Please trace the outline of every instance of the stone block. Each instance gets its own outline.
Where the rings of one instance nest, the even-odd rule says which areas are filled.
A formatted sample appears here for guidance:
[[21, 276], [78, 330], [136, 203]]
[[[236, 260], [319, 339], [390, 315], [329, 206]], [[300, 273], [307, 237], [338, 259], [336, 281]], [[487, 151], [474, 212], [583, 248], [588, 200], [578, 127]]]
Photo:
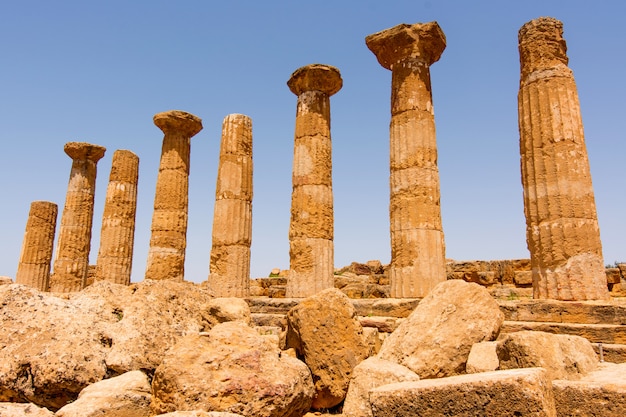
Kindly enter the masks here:
[[499, 365], [499, 361], [496, 350], [497, 346], [497, 342], [493, 341], [485, 342], [475, 343], [472, 347], [469, 354], [466, 365], [466, 373], [478, 373], [498, 370]]

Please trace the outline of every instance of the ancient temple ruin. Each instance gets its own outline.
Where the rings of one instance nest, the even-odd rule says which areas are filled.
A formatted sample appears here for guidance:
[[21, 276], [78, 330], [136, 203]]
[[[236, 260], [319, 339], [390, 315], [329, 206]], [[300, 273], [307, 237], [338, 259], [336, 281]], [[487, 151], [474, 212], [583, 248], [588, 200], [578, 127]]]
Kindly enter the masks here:
[[70, 142], [65, 144], [64, 151], [72, 160], [72, 165], [64, 209], [62, 214], [57, 248], [52, 275], [50, 281], [49, 290], [53, 292], [68, 292], [79, 291], [85, 287], [88, 273], [92, 229], [97, 163], [105, 154], [106, 148], [101, 146], [82, 142]]
[[212, 235], [212, 244], [208, 285], [215, 295], [221, 297], [244, 297], [249, 295], [250, 279], [250, 248], [252, 240], [252, 207], [253, 185], [252, 134], [252, 122], [249, 117], [241, 114], [229, 114], [223, 121], [214, 211]]
[[519, 30], [519, 45], [521, 76], [518, 99], [521, 165], [527, 240], [532, 262], [534, 297], [562, 300], [581, 300], [608, 299], [608, 293], [594, 196], [576, 86], [572, 71], [567, 66], [568, 60], [561, 21], [551, 18], [538, 18], [527, 23]]
[[15, 279], [16, 283], [34, 287], [41, 291], [47, 291], [49, 286], [50, 270], [58, 211], [58, 206], [54, 203], [46, 201], [35, 201], [31, 203], [22, 246], [18, 267]]
[[137, 191], [139, 168], [139, 157], [129, 150], [116, 150], [113, 156], [112, 165], [106, 196], [100, 238], [100, 246], [96, 266], [96, 281], [105, 280], [125, 285], [130, 283], [134, 242], [136, 209], [137, 203]]
[[445, 245], [441, 218], [439, 176], [437, 164], [437, 149], [429, 67], [438, 60], [446, 46], [446, 37], [436, 21], [424, 24], [402, 24], [366, 37], [366, 45], [376, 56], [381, 66], [392, 71], [390, 142], [390, 196], [391, 256], [390, 273], [392, 297], [423, 297], [438, 283], [446, 280], [445, 265]]
[[294, 72], [288, 82], [289, 89], [298, 96], [294, 145], [293, 174], [292, 179], [293, 185], [291, 205], [291, 218], [289, 231], [290, 253], [290, 268], [286, 292], [288, 297], [304, 297], [312, 295], [324, 289], [333, 287], [334, 253], [334, 224], [332, 182], [332, 169], [330, 123], [330, 97], [342, 88], [342, 80], [338, 68], [326, 65], [314, 64], [299, 68]]
[[202, 122], [200, 118], [187, 112], [173, 110], [156, 114], [153, 119], [155, 125], [161, 129], [164, 134], [161, 157], [155, 195], [150, 244], [145, 278], [149, 279], [183, 281], [188, 217], [188, 196], [190, 149], [190, 139], [202, 129]]

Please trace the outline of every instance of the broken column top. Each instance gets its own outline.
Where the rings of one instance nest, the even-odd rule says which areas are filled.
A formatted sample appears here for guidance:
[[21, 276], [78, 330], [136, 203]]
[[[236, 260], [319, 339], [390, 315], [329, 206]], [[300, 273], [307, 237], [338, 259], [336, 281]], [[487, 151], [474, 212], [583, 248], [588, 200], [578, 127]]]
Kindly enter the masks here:
[[342, 87], [342, 79], [339, 70], [332, 66], [320, 64], [311, 64], [297, 69], [291, 76], [287, 84], [290, 89], [294, 94], [299, 95], [307, 91], [320, 91], [330, 96], [338, 92]]
[[563, 37], [563, 25], [561, 21], [550, 17], [541, 17], [528, 22], [521, 27], [518, 35], [520, 59], [522, 77], [537, 70], [552, 68], [568, 64], [567, 49], [566, 43]]
[[87, 159], [96, 162], [100, 160], [105, 154], [106, 148], [102, 146], [91, 144], [83, 142], [69, 142], [64, 145], [64, 150], [67, 155], [74, 160], [77, 159]]
[[190, 113], [178, 110], [171, 110], [165, 112], [157, 113], [153, 118], [154, 124], [162, 130], [166, 134], [179, 132], [184, 134], [187, 136], [192, 137], [202, 130], [202, 120], [198, 117]]
[[370, 35], [365, 38], [367, 47], [375, 54], [379, 62], [384, 68], [392, 70], [393, 65], [409, 57], [423, 60], [427, 65], [431, 65], [439, 59], [446, 46], [446, 40], [445, 35], [436, 21], [426, 23], [402, 24], [393, 27]]

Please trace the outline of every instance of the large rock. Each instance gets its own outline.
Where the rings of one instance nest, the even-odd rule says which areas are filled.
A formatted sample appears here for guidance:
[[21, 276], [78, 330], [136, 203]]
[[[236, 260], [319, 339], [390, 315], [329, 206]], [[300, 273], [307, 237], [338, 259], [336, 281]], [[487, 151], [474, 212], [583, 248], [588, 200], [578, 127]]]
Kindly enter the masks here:
[[230, 413], [226, 412], [213, 412], [199, 411], [178, 411], [170, 413], [160, 414], [159, 417], [244, 417], [239, 414]]
[[497, 354], [497, 346], [498, 342], [494, 341], [482, 342], [474, 344], [471, 348], [466, 365], [466, 373], [476, 373], [494, 371], [499, 368], [499, 360]]
[[531, 416], [538, 417], [556, 417], [555, 403], [549, 378], [545, 370], [538, 368], [521, 369], [452, 376], [452, 377], [391, 384], [374, 389], [370, 393], [370, 400], [374, 417], [439, 417], [443, 416], [466, 417], [482, 416], [513, 417]]
[[232, 412], [248, 416], [300, 416], [309, 409], [314, 392], [314, 388], [309, 370], [300, 360], [282, 354], [275, 341], [260, 335], [254, 330], [240, 321], [217, 324], [207, 335], [188, 335], [169, 351], [162, 363], [156, 370], [152, 385], [153, 391], [152, 409], [156, 414], [177, 411], [195, 410]]
[[419, 304], [413, 312], [383, 343], [379, 354], [379, 358], [402, 364], [415, 372], [422, 378], [437, 378], [464, 373], [468, 355], [473, 344], [496, 339], [504, 317], [497, 303], [490, 295], [486, 289], [477, 284], [465, 282], [461, 280], [451, 280], [438, 284]]
[[286, 347], [295, 349], [299, 357], [303, 359], [311, 371], [316, 391], [312, 406], [314, 409], [332, 408], [344, 400], [354, 367], [368, 356], [369, 348], [365, 342], [362, 328], [356, 316], [355, 310], [349, 298], [339, 290], [330, 288], [306, 299], [290, 310], [287, 316], [288, 324], [286, 339]]
[[371, 406], [369, 400], [369, 392], [374, 388], [393, 383], [419, 380], [419, 376], [404, 366], [372, 357], [363, 361], [354, 368], [352, 377], [346, 398], [344, 402], [342, 413], [344, 417], [372, 417]]
[[547, 370], [551, 379], [577, 379], [596, 369], [598, 365], [598, 360], [591, 344], [588, 340], [579, 336], [554, 334], [534, 331], [521, 331], [507, 335], [497, 347], [500, 369], [513, 369], [518, 368], [541, 367]]
[[597, 416], [610, 417], [621, 417], [626, 416], [626, 364], [603, 363], [597, 370], [590, 373], [577, 381], [565, 380], [556, 380], [552, 382], [558, 416], [579, 417]]
[[95, 383], [82, 390], [77, 400], [63, 407], [55, 413], [55, 417], [98, 417], [102, 416], [113, 417], [150, 417], [151, 387], [146, 375], [140, 371], [132, 371], [122, 375]]
[[53, 417], [54, 413], [47, 409], [38, 407], [36, 405], [27, 403], [0, 403], [0, 416], [5, 417]]
[[125, 286], [104, 281], [97, 283], [81, 292], [56, 296], [16, 284], [0, 286], [0, 389], [0, 401], [28, 401], [55, 410], [74, 400], [83, 388], [106, 377], [140, 369], [152, 372], [162, 360], [164, 353], [184, 335], [209, 330], [212, 322], [208, 306], [212, 299], [210, 292], [195, 284], [148, 280], [131, 286]]

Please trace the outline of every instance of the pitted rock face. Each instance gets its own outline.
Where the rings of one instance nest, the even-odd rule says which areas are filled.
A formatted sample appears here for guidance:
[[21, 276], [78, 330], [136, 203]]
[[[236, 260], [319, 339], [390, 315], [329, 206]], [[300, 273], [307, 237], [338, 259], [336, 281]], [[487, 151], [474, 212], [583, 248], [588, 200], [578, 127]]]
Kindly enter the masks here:
[[202, 130], [202, 120], [198, 117], [187, 112], [176, 110], [172, 110], [170, 111], [163, 112], [156, 114], [153, 118], [154, 124], [162, 130], [166, 134], [179, 132], [187, 136], [192, 137]]
[[446, 40], [445, 35], [436, 21], [427, 23], [403, 24], [375, 33], [366, 37], [366, 45], [376, 56], [380, 64], [385, 68], [392, 71], [394, 64], [410, 58], [417, 59], [431, 65], [439, 59], [446, 46]]
[[102, 146], [87, 143], [83, 142], [69, 142], [64, 145], [64, 152], [74, 160], [79, 160], [86, 159], [95, 162], [99, 161], [104, 155], [106, 151], [106, 148]]
[[330, 96], [338, 92], [342, 87], [342, 79], [339, 70], [333, 66], [318, 64], [312, 64], [300, 68], [292, 74], [287, 84], [291, 91], [298, 96], [307, 91], [320, 91]]
[[522, 79], [537, 70], [567, 66], [568, 62], [566, 42], [563, 37], [563, 24], [558, 20], [548, 17], [542, 17], [528, 22], [521, 27], [518, 35], [520, 59]]

